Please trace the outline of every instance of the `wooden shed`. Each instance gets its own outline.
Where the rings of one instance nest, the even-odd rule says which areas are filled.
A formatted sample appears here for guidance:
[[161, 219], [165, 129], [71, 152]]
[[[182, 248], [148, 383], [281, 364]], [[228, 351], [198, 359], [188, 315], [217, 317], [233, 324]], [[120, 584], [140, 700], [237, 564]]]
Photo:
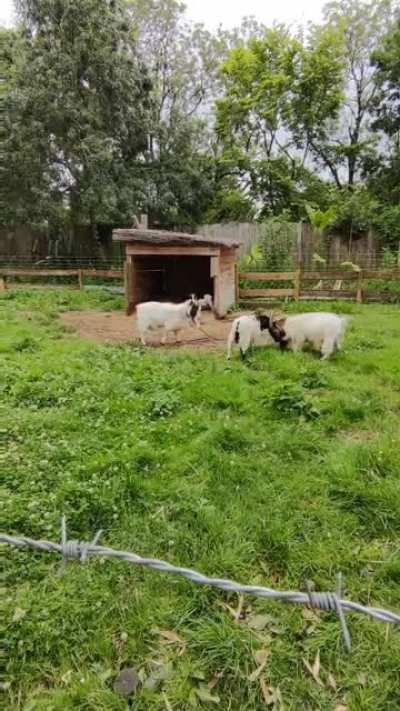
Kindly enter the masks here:
[[216, 240], [202, 235], [146, 229], [141, 224], [131, 229], [117, 229], [113, 231], [113, 241], [122, 243], [125, 248], [125, 289], [127, 313], [131, 313], [135, 305], [142, 302], [152, 300], [179, 302], [185, 300], [193, 292], [200, 298], [205, 294], [212, 294], [217, 317], [224, 317], [230, 307], [236, 303], [236, 252], [241, 243], [224, 238]]

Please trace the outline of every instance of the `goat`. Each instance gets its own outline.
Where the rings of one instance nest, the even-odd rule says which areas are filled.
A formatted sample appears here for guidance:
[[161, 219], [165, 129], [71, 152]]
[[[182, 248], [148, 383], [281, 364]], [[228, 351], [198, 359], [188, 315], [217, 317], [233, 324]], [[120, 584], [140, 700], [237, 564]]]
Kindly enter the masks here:
[[213, 300], [211, 295], [209, 294], [205, 294], [202, 298], [197, 301], [202, 309], [208, 309], [212, 311], [213, 309]]
[[247, 351], [252, 345], [262, 346], [269, 346], [277, 343], [281, 344], [283, 337], [283, 333], [273, 322], [272, 316], [257, 314], [251, 315], [244, 315], [237, 318], [233, 321], [227, 344], [227, 359], [231, 359], [232, 348], [234, 344], [238, 345], [240, 349], [242, 359], [244, 359]]
[[137, 316], [137, 324], [140, 337], [142, 344], [146, 346], [145, 336], [148, 331], [160, 328], [164, 328], [164, 335], [161, 342], [165, 344], [167, 340], [168, 332], [174, 332], [177, 343], [179, 339], [178, 335], [180, 330], [190, 325], [198, 325], [199, 309], [199, 305], [195, 295], [191, 295], [189, 299], [182, 303], [177, 304], [157, 302], [147, 302], [138, 304], [136, 308]]
[[319, 350], [322, 355], [322, 360], [326, 360], [333, 352], [336, 348], [340, 350], [348, 321], [348, 318], [325, 312], [316, 312], [314, 313], [306, 313], [286, 317], [282, 316], [275, 316], [272, 320], [276, 330], [277, 338], [282, 348], [288, 348], [295, 352], [300, 351], [306, 342], [311, 343], [315, 350]]

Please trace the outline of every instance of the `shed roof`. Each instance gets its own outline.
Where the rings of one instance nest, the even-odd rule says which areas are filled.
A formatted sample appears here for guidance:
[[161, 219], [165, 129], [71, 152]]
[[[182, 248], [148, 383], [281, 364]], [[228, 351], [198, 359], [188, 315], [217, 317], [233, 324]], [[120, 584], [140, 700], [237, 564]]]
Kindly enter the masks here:
[[232, 240], [228, 238], [215, 238], [197, 234], [192, 234], [180, 232], [174, 232], [159, 230], [133, 228], [131, 229], [117, 229], [113, 230], [113, 241], [130, 243], [135, 242], [158, 245], [177, 245], [188, 246], [201, 245], [220, 246], [228, 248], [238, 248], [242, 243], [237, 240]]

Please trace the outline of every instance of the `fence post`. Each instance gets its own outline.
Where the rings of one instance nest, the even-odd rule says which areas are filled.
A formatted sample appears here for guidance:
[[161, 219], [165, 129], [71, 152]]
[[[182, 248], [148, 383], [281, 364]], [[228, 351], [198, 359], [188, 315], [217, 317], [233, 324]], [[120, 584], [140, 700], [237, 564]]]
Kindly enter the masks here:
[[124, 280], [125, 302], [125, 312], [128, 317], [133, 312], [134, 300], [134, 296], [133, 292], [134, 286], [134, 265], [132, 261], [131, 262], [129, 256], [124, 263]]
[[297, 238], [296, 257], [297, 269], [301, 269], [303, 261], [303, 223], [297, 223]]
[[294, 284], [294, 298], [296, 302], [298, 302], [300, 297], [301, 281], [301, 268], [299, 268], [295, 271], [293, 280]]
[[357, 303], [362, 303], [363, 301], [363, 274], [361, 268], [358, 273], [357, 290], [356, 299]]
[[237, 306], [239, 302], [239, 270], [238, 265], [239, 264], [235, 263], [235, 305]]
[[83, 273], [82, 269], [78, 269], [78, 280], [79, 288], [80, 290], [84, 289]]

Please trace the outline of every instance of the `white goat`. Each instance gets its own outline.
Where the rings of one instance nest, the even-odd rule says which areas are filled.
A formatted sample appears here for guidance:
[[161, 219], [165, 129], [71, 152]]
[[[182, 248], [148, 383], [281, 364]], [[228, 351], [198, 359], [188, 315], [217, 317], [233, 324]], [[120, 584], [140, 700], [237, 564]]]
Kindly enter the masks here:
[[149, 330], [164, 328], [164, 335], [161, 342], [165, 345], [169, 332], [173, 332], [177, 341], [179, 341], [179, 331], [189, 326], [198, 325], [199, 307], [196, 297], [193, 294], [189, 299], [184, 302], [179, 304], [156, 302], [147, 302], [136, 305], [138, 331], [142, 344], [146, 346], [145, 336]]
[[283, 316], [273, 317], [273, 324], [280, 334], [279, 339], [282, 347], [286, 347], [296, 352], [302, 349], [306, 342], [310, 343], [315, 349], [321, 352], [323, 360], [327, 359], [333, 352], [336, 348], [340, 350], [348, 321], [349, 319], [332, 313], [320, 312], [307, 313], [285, 317]]
[[208, 309], [213, 310], [213, 300], [211, 295], [209, 294], [205, 294], [202, 298], [198, 300], [199, 306], [203, 309]]
[[244, 315], [237, 318], [233, 321], [227, 344], [227, 360], [231, 358], [233, 344], [239, 345], [242, 359], [244, 358], [247, 351], [252, 345], [261, 346], [270, 346], [278, 342], [281, 334], [279, 329], [274, 330], [273, 324], [270, 316], [256, 315]]

